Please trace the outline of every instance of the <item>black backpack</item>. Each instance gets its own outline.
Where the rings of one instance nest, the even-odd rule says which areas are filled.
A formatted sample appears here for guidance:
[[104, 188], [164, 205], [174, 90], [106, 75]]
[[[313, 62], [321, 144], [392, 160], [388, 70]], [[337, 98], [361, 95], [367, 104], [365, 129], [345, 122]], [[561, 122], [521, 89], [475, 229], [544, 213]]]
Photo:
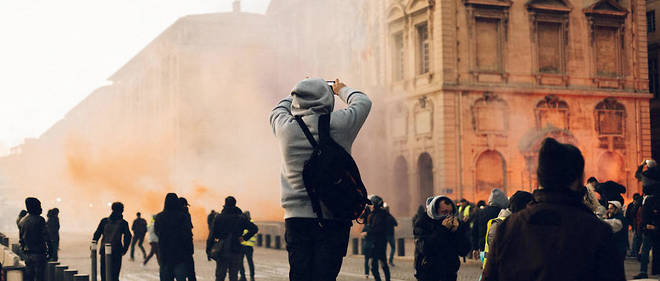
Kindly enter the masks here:
[[349, 153], [330, 137], [330, 114], [320, 116], [318, 125], [319, 139], [318, 144], [300, 116], [294, 116], [309, 142], [313, 146], [314, 150], [310, 158], [305, 162], [303, 170], [303, 180], [307, 193], [311, 200], [313, 209], [319, 220], [323, 219], [323, 209], [330, 212], [335, 219], [355, 220], [361, 216], [367, 204], [372, 204], [367, 198], [367, 191], [361, 179], [357, 165]]

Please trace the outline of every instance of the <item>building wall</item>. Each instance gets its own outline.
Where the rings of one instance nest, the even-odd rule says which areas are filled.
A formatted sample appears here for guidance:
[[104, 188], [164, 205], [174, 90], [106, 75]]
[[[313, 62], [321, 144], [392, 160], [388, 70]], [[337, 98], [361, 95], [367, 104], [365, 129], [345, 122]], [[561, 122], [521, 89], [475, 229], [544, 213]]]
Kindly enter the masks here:
[[[428, 152], [433, 162], [433, 194], [447, 194], [455, 199], [485, 200], [493, 187], [503, 188], [510, 195], [517, 190], [531, 190], [537, 187], [535, 172], [538, 146], [544, 137], [551, 136], [576, 145], [583, 152], [586, 162], [585, 174], [603, 180], [615, 180], [627, 186], [630, 191], [623, 196], [629, 197], [640, 188], [632, 174], [641, 160], [651, 156], [646, 39], [646, 17], [644, 1], [593, 1], [589, 3], [559, 0], [546, 4], [535, 1], [450, 1], [390, 0], [386, 9], [388, 36], [383, 39], [386, 50], [388, 95], [387, 131], [392, 156], [392, 192], [399, 198], [408, 198], [409, 203], [398, 203], [396, 213], [411, 214], [429, 193], [420, 177], [425, 166], [418, 167], [420, 155]], [[430, 72], [419, 74], [421, 50], [416, 26], [425, 21], [429, 23], [431, 49]], [[595, 107], [606, 99], [601, 108], [618, 108], [621, 119], [607, 119], [601, 124]], [[404, 75], [397, 75], [397, 61], [403, 61]], [[403, 49], [397, 47], [398, 34], [403, 34]], [[398, 188], [402, 181], [397, 178], [407, 178], [408, 188]], [[399, 155], [405, 159], [406, 165], [397, 162]], [[403, 52], [403, 60], [396, 56]]]

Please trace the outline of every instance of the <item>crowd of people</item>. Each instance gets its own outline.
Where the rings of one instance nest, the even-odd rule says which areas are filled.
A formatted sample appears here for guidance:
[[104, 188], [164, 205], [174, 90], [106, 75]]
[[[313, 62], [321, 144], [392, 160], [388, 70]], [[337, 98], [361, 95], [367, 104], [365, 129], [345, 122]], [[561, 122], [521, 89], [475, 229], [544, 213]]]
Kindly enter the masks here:
[[[462, 198], [457, 202], [445, 195], [430, 196], [419, 208], [412, 221], [414, 241], [414, 277], [421, 281], [455, 281], [462, 261], [477, 260], [483, 270], [480, 280], [624, 280], [624, 260], [626, 256], [640, 261], [640, 272], [635, 278], [648, 278], [649, 253], [653, 252], [652, 276], [660, 273], [660, 223], [660, 169], [653, 160], [644, 161], [635, 173], [643, 187], [643, 194], [634, 194], [632, 202], [625, 204], [626, 187], [613, 181], [600, 182], [594, 177], [585, 180], [585, 159], [577, 147], [546, 137], [538, 153], [537, 177], [538, 188], [532, 192], [516, 191], [510, 198], [501, 188], [493, 188], [488, 199], [474, 204]], [[394, 235], [398, 222], [390, 213], [386, 202], [378, 195], [367, 196], [355, 163], [350, 156], [351, 147], [371, 110], [370, 98], [361, 91], [348, 87], [338, 79], [331, 81], [315, 78], [298, 82], [290, 95], [279, 102], [270, 114], [270, 124], [280, 146], [282, 161], [280, 183], [290, 280], [336, 280], [347, 252], [350, 229], [354, 220], [363, 225], [362, 230], [365, 277], [381, 281], [381, 268], [386, 281], [391, 279], [390, 267], [394, 267]], [[111, 205], [112, 213], [101, 220], [92, 238], [101, 245], [111, 244], [111, 268], [105, 268], [105, 247], [100, 247], [102, 281], [107, 281], [105, 271], [109, 270], [112, 280], [118, 280], [123, 256], [130, 250], [130, 259], [134, 260], [135, 246], [141, 249], [145, 264], [155, 255], [160, 268], [160, 280], [196, 280], [192, 226], [187, 200], [169, 192], [165, 198], [163, 211], [152, 217], [150, 224], [138, 214], [131, 227], [123, 217], [124, 205], [118, 201]], [[236, 198], [228, 196], [220, 213], [212, 211], [208, 218], [207, 259], [216, 261], [216, 280], [246, 280], [255, 278], [253, 257], [254, 235], [259, 231], [248, 213], [237, 207]], [[43, 267], [48, 259], [57, 260], [59, 222], [57, 209], [49, 210], [46, 222], [41, 216], [41, 205], [38, 199], [30, 197], [25, 200], [26, 210], [17, 221], [26, 263], [25, 280], [43, 280]], [[347, 104], [345, 108], [334, 111], [335, 97]], [[148, 255], [142, 244], [146, 236], [151, 248]], [[243, 267], [244, 259], [248, 262], [249, 271]], [[322, 180], [309, 175], [321, 175]], [[391, 247], [388, 259], [387, 244]], [[629, 242], [629, 231], [633, 232]]]
[[[142, 250], [144, 266], [155, 254], [159, 267], [160, 280], [195, 281], [196, 277], [194, 260], [193, 227], [187, 200], [172, 193], [168, 193], [165, 198], [164, 207], [161, 213], [153, 215], [149, 225], [138, 211], [130, 229], [128, 222], [123, 218], [124, 206], [121, 202], [111, 203], [111, 214], [101, 219], [92, 239], [99, 247], [101, 281], [119, 281], [123, 257], [130, 251], [130, 260], [135, 261], [134, 252], [136, 245]], [[254, 281], [255, 273], [253, 257], [254, 236], [259, 229], [251, 219], [248, 211], [243, 212], [236, 205], [236, 199], [230, 196], [225, 199], [225, 204], [220, 214], [213, 211], [209, 216], [208, 226], [209, 230], [206, 249], [208, 260], [216, 260], [216, 280], [226, 280], [237, 281], [239, 270], [241, 274], [240, 280], [247, 280], [243, 265], [243, 258], [247, 258], [249, 269], [249, 280]], [[24, 280], [44, 281], [45, 275], [45, 268], [47, 261], [58, 261], [57, 251], [59, 246], [59, 212], [57, 208], [48, 211], [46, 222], [41, 216], [42, 210], [40, 201], [32, 196], [25, 199], [26, 210], [20, 212], [17, 221], [22, 256], [25, 261]], [[148, 255], [142, 245], [146, 235], [151, 248]], [[111, 268], [106, 268], [106, 257], [110, 258]], [[213, 250], [220, 247], [220, 254]], [[106, 256], [106, 246], [110, 250]], [[108, 274], [111, 280], [107, 280]]]

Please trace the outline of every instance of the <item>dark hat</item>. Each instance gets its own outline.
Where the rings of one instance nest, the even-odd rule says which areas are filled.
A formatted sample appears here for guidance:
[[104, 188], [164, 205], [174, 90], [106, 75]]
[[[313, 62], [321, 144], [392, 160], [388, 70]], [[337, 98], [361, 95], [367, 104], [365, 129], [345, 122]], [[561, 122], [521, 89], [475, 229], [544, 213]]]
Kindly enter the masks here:
[[512, 213], [515, 213], [522, 210], [526, 208], [526, 207], [529, 203], [534, 201], [534, 198], [532, 194], [528, 192], [524, 191], [517, 191], [509, 200], [509, 208]]
[[41, 214], [42, 210], [41, 203], [37, 198], [31, 197], [29, 197], [25, 199], [25, 205], [28, 213], [37, 215]]
[[572, 145], [559, 143], [554, 138], [546, 138], [543, 142], [539, 152], [537, 174], [540, 186], [545, 189], [552, 190], [568, 190], [570, 184], [582, 177], [584, 173], [584, 166], [585, 162], [581, 152], [578, 148]]
[[232, 207], [236, 206], [236, 200], [233, 196], [229, 196], [225, 198], [225, 206], [228, 207]]
[[378, 208], [383, 206], [384, 202], [382, 198], [376, 195], [373, 195], [369, 197], [369, 199], [374, 206], [374, 207]]

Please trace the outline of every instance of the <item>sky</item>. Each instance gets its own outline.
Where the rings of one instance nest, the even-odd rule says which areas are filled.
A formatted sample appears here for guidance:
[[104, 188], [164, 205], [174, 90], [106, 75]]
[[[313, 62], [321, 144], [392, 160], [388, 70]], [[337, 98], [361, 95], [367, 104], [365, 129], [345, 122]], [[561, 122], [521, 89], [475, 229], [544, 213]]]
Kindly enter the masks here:
[[[11, 147], [18, 145], [26, 138], [37, 138], [95, 89], [109, 83], [105, 80], [127, 62], [154, 38], [179, 18], [188, 15], [232, 11], [232, 0], [13, 0], [0, 1], [0, 100], [0, 156], [6, 155]], [[264, 13], [270, 0], [242, 0], [241, 7], [244, 12]]]

